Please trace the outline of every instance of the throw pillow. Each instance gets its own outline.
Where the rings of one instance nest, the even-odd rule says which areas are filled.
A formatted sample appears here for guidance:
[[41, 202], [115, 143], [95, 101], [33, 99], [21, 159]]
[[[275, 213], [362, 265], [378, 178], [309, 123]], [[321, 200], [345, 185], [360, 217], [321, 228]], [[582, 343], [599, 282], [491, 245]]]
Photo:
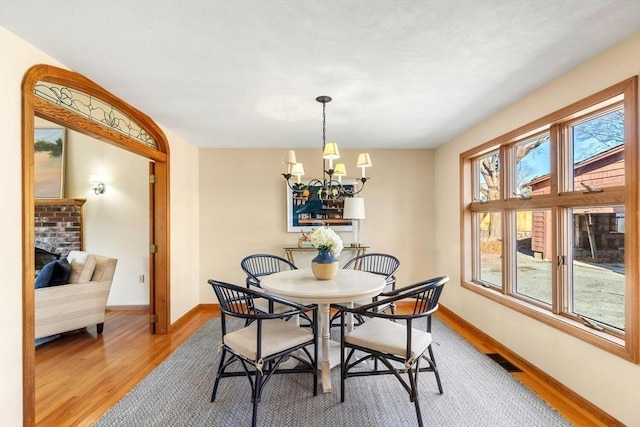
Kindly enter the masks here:
[[95, 267], [95, 255], [80, 251], [71, 251], [67, 258], [69, 260], [71, 267], [71, 274], [69, 279], [69, 283], [85, 283], [90, 281]]
[[52, 275], [50, 277], [48, 286], [54, 286], [68, 284], [71, 272], [71, 266], [66, 258], [62, 258], [62, 259], [54, 261], [55, 263]]
[[68, 283], [71, 272], [71, 267], [67, 259], [62, 259], [60, 260], [55, 260], [48, 263], [42, 268], [35, 280], [35, 288], [37, 289], [49, 286], [55, 286]]
[[47, 286], [51, 277], [53, 273], [54, 266], [56, 261], [51, 261], [43, 266], [37, 276], [35, 280], [35, 289], [43, 288]]

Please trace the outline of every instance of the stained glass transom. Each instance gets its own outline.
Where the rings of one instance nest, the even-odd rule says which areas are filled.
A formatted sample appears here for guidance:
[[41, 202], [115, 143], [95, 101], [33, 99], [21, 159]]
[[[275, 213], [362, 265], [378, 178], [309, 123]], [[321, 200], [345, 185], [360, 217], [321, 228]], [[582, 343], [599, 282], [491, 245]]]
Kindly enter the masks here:
[[34, 88], [34, 94], [38, 97], [75, 113], [107, 127], [124, 135], [134, 139], [147, 146], [158, 149], [156, 141], [137, 123], [128, 116], [113, 106], [105, 102], [98, 98], [72, 88], [48, 82], [38, 81]]

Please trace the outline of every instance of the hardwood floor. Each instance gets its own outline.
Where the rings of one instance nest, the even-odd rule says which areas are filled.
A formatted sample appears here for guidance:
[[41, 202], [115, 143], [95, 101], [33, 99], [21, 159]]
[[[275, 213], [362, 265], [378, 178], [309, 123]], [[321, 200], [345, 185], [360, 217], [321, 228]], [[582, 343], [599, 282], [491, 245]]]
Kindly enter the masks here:
[[36, 425], [49, 427], [70, 426], [91, 426], [112, 406], [176, 349], [210, 318], [219, 314], [213, 307], [195, 309], [174, 327], [172, 333], [167, 335], [149, 335], [148, 311], [107, 311], [107, 317], [102, 335], [97, 336], [95, 326], [84, 332], [65, 336], [36, 348]]
[[[172, 333], [168, 335], [150, 335], [148, 331], [148, 316], [146, 311], [108, 311], [103, 335], [97, 337], [94, 327], [85, 332], [67, 335], [36, 348], [36, 425], [49, 427], [68, 426], [90, 426], [209, 319], [219, 314], [213, 306], [195, 308], [172, 327]], [[484, 353], [499, 353], [524, 371], [514, 375], [573, 423], [578, 426], [596, 426], [621, 425], [592, 406], [569, 393], [558, 384], [535, 369], [465, 323], [445, 309], [441, 309], [437, 316]]]

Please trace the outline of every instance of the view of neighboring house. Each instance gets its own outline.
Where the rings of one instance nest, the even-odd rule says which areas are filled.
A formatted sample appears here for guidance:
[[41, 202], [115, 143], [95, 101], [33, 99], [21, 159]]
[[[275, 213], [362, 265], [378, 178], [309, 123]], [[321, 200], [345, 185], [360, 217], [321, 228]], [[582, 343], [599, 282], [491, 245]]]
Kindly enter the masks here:
[[[623, 207], [600, 207], [594, 206], [594, 208], [574, 210], [574, 233], [573, 240], [574, 254], [577, 259], [586, 258], [596, 262], [622, 262], [624, 255], [624, 226], [625, 216]], [[607, 187], [624, 185], [624, 145], [619, 145], [578, 162], [574, 165], [573, 188], [577, 191], [582, 190], [586, 192], [595, 191]], [[551, 253], [551, 241], [549, 234], [552, 213], [548, 210], [537, 210], [532, 213], [531, 249], [536, 258], [548, 260]], [[550, 176], [547, 174], [532, 180], [526, 186], [530, 188], [532, 196], [550, 194]]]

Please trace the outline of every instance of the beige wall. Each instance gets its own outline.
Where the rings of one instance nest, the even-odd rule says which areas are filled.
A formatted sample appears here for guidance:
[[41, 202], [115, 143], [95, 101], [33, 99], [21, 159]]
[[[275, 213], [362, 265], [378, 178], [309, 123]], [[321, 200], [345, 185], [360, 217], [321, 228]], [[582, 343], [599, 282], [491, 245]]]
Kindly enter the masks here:
[[[200, 156], [200, 272], [200, 296], [202, 303], [215, 301], [212, 290], [206, 281], [213, 278], [234, 283], [244, 283], [244, 276], [239, 266], [240, 260], [250, 253], [270, 253], [284, 256], [283, 246], [297, 245], [299, 233], [288, 233], [286, 226], [286, 185], [281, 175], [285, 168], [280, 163], [283, 153], [281, 149], [250, 150], [246, 149], [200, 149]], [[435, 274], [433, 198], [434, 193], [433, 154], [432, 150], [371, 150], [373, 165], [366, 174], [371, 178], [360, 195], [365, 199], [366, 219], [362, 221], [359, 240], [370, 247], [369, 251], [394, 253], [402, 262], [397, 281], [402, 285], [423, 279]], [[296, 150], [298, 160], [305, 164], [306, 178], [318, 177], [320, 172], [321, 154], [318, 150]], [[355, 178], [357, 152], [340, 147], [350, 176]], [[345, 242], [352, 241], [352, 232], [339, 232]]]
[[588, 400], [630, 426], [640, 426], [640, 366], [630, 363], [473, 293], [460, 287], [460, 250], [459, 157], [460, 153], [505, 133], [632, 76], [640, 74], [640, 32], [630, 38], [597, 56], [467, 132], [437, 149], [435, 156], [435, 173], [440, 179], [436, 192], [435, 220], [437, 224], [434, 241], [449, 243], [437, 245], [437, 270], [451, 274], [451, 282], [443, 295], [443, 304]]
[[200, 240], [199, 221], [200, 216], [198, 190], [198, 149], [165, 127], [160, 124], [170, 144], [171, 167], [170, 172], [170, 201], [171, 205], [170, 240], [171, 247], [170, 260], [170, 268], [171, 322], [174, 322], [201, 302], [199, 298], [199, 244]]
[[[63, 66], [58, 62], [0, 26], [0, 234], [3, 244], [0, 253], [0, 326], [0, 392], [0, 412], [3, 426], [22, 426], [22, 231], [21, 139], [21, 85], [24, 74], [32, 66], [40, 63]], [[198, 304], [198, 227], [199, 217], [197, 188], [198, 184], [198, 148], [164, 128], [171, 150], [170, 190], [171, 194], [171, 240], [172, 244], [171, 261], [171, 321], [174, 321]], [[106, 88], [117, 94], [117, 88]]]
[[22, 270], [22, 235], [21, 231], [22, 213], [20, 207], [22, 202], [21, 171], [21, 84], [24, 74], [29, 67], [38, 63], [45, 63], [60, 66], [57, 61], [18, 38], [0, 26], [0, 229], [3, 244], [0, 253], [0, 326], [0, 375], [0, 411], [4, 423], [11, 426], [22, 425]]
[[[142, 157], [107, 143], [71, 130], [67, 130], [66, 137], [65, 197], [85, 198], [87, 200], [83, 207], [84, 219], [84, 247], [86, 251], [116, 258], [118, 262], [107, 305], [149, 305], [149, 207], [148, 160]], [[101, 175], [105, 178], [106, 192], [96, 196], [89, 183], [89, 177], [93, 174]], [[144, 283], [139, 283], [139, 275], [144, 275], [145, 279]]]

